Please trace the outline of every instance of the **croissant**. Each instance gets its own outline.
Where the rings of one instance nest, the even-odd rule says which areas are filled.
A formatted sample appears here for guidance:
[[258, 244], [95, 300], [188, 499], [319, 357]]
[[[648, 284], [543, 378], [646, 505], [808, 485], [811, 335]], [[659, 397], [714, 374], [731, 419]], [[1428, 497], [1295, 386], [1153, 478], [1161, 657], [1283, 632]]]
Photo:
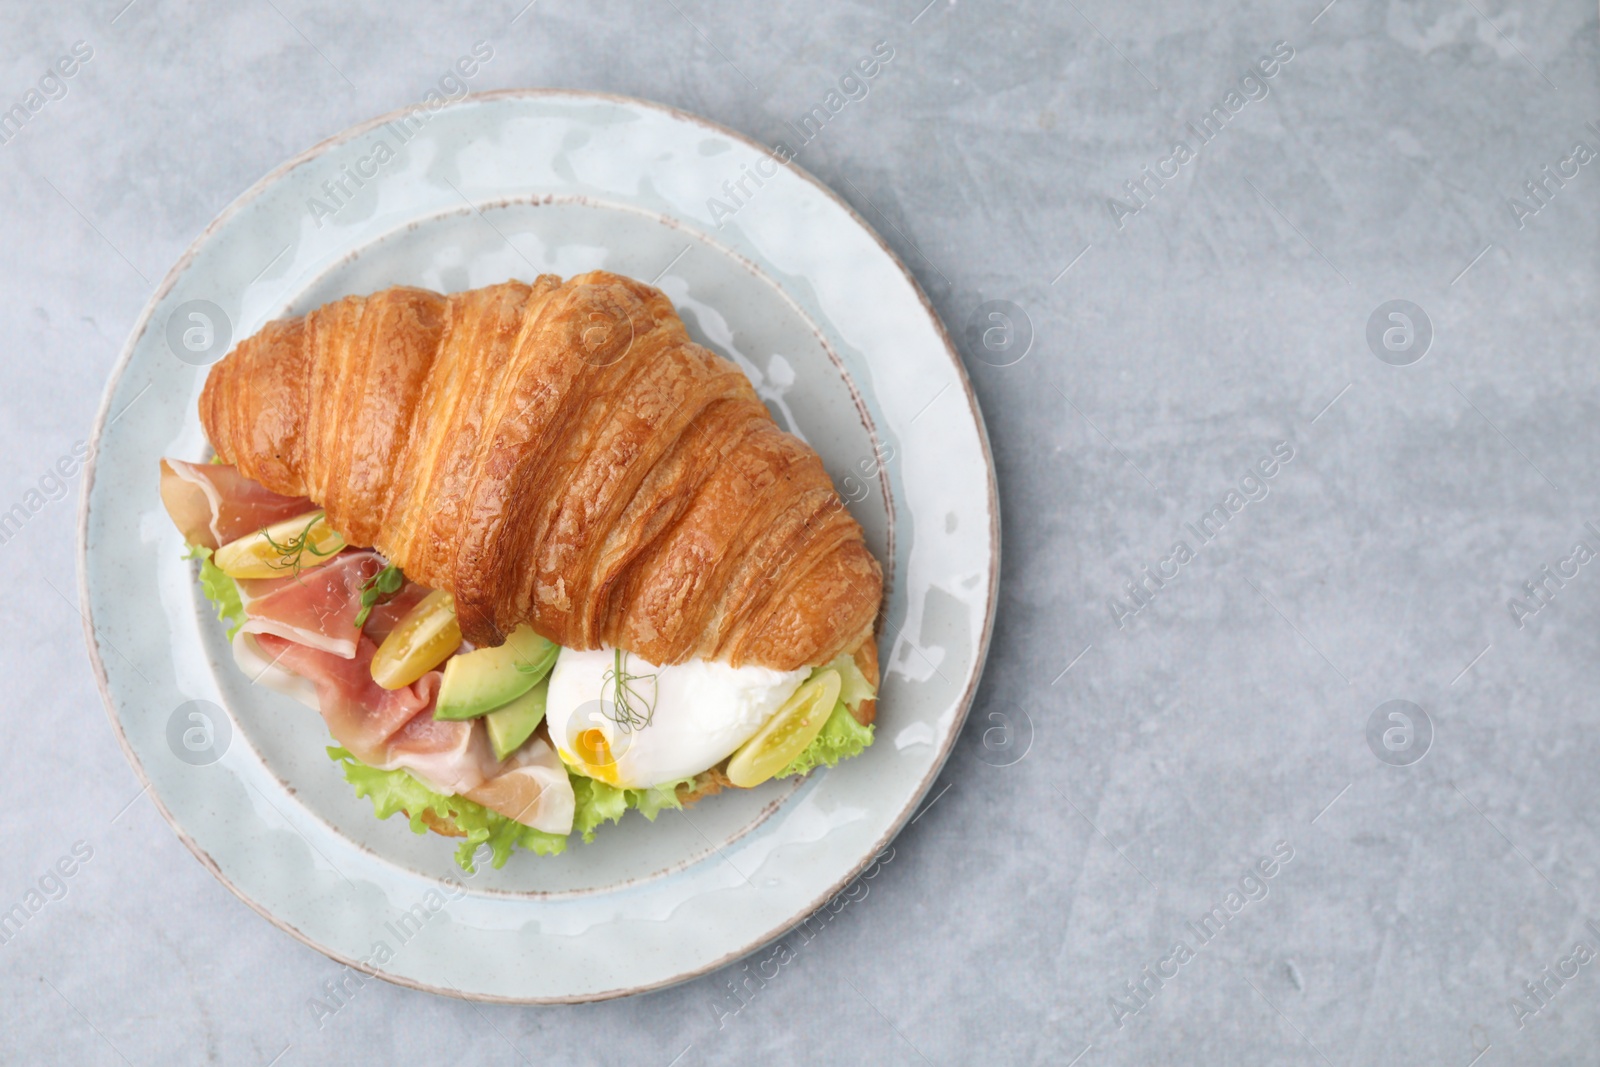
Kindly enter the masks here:
[[663, 292], [631, 279], [598, 270], [563, 282], [551, 275], [447, 295], [407, 286], [341, 299], [300, 318], [272, 322], [214, 367], [200, 397], [200, 418], [217, 454], [272, 492], [314, 500], [351, 544], [375, 547], [414, 581], [452, 592], [463, 635], [476, 645], [498, 645], [521, 622], [566, 649], [621, 648], [663, 665], [695, 657], [788, 670], [822, 664], [844, 652], [877, 663], [870, 639], [882, 597], [882, 572], [812, 448], [778, 428], [740, 368], [693, 342]]

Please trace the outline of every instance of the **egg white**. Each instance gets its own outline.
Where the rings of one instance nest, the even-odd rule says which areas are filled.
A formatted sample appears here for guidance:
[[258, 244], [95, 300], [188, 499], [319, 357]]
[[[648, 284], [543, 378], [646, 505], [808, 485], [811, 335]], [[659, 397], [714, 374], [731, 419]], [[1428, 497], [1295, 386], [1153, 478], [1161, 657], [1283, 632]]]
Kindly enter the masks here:
[[622, 665], [628, 691], [620, 710], [616, 701], [616, 653], [608, 648], [588, 651], [562, 648], [551, 674], [546, 711], [550, 735], [563, 762], [581, 773], [621, 788], [644, 788], [692, 777], [720, 762], [756, 733], [797, 689], [810, 672], [808, 668], [785, 672], [758, 666], [735, 667], [702, 658], [662, 667], [625, 652]]

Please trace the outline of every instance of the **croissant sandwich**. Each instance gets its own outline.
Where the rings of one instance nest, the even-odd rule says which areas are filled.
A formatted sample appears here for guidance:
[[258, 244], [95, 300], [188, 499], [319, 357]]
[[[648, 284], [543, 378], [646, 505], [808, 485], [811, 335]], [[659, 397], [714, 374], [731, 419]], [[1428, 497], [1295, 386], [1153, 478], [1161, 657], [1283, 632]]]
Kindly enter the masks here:
[[228, 630], [236, 662], [253, 679], [319, 710], [335, 743], [327, 751], [381, 819], [403, 811], [414, 829], [462, 838], [457, 859], [466, 868], [484, 843], [498, 868], [518, 845], [546, 855], [634, 807], [649, 817], [715, 792], [834, 765], [871, 744], [878, 670], [874, 629], [882, 598], [882, 572], [812, 448], [779, 429], [740, 368], [691, 341], [669, 300], [654, 287], [604, 271], [561, 280], [553, 275], [447, 295], [405, 286], [333, 302], [301, 318], [272, 322], [214, 366], [200, 396], [199, 417], [216, 456], [208, 463], [162, 460], [161, 495]]

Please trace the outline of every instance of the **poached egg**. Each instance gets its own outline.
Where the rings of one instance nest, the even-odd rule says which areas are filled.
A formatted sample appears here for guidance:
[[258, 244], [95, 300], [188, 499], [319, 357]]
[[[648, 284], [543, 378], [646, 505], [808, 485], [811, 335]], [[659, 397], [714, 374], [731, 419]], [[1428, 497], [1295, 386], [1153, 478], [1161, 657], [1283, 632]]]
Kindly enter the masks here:
[[579, 650], [562, 648], [550, 676], [546, 712], [550, 735], [563, 762], [579, 772], [619, 788], [646, 788], [695, 776], [720, 762], [753, 736], [798, 688], [811, 671], [807, 668], [786, 672], [758, 666], [733, 667], [725, 663], [696, 658], [666, 667], [649, 663], [640, 657], [617, 649]]

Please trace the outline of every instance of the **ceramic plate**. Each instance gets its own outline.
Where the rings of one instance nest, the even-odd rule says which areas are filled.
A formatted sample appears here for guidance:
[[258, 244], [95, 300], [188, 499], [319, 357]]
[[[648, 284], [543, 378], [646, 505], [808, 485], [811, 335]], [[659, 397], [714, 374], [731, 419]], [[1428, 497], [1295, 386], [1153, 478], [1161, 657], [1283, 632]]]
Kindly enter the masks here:
[[[738, 134], [668, 108], [627, 99], [565, 92], [508, 92], [375, 120], [320, 145], [266, 177], [214, 222], [169, 274], [141, 317], [105, 393], [80, 521], [82, 596], [91, 655], [116, 733], [155, 803], [199, 860], [262, 916], [331, 957], [404, 985], [485, 1000], [548, 1002], [591, 1000], [657, 988], [710, 970], [778, 938], [848, 884], [904, 825], [951, 751], [981, 671], [995, 606], [999, 510], [983, 422], [948, 338], [915, 282], [866, 224], [820, 183]], [[446, 839], [413, 835], [401, 817], [379, 823], [323, 753], [328, 735], [316, 713], [251, 683], [238, 671], [158, 498], [158, 457], [206, 458], [195, 406], [209, 364], [271, 319], [399, 283], [450, 292], [548, 272], [567, 276], [599, 267], [653, 282], [671, 297], [694, 339], [740, 364], [781, 425], [816, 447], [888, 576], [877, 742], [860, 758], [804, 780], [720, 795], [651, 823], [634, 813], [556, 858], [519, 853], [502, 869], [461, 876]]]

